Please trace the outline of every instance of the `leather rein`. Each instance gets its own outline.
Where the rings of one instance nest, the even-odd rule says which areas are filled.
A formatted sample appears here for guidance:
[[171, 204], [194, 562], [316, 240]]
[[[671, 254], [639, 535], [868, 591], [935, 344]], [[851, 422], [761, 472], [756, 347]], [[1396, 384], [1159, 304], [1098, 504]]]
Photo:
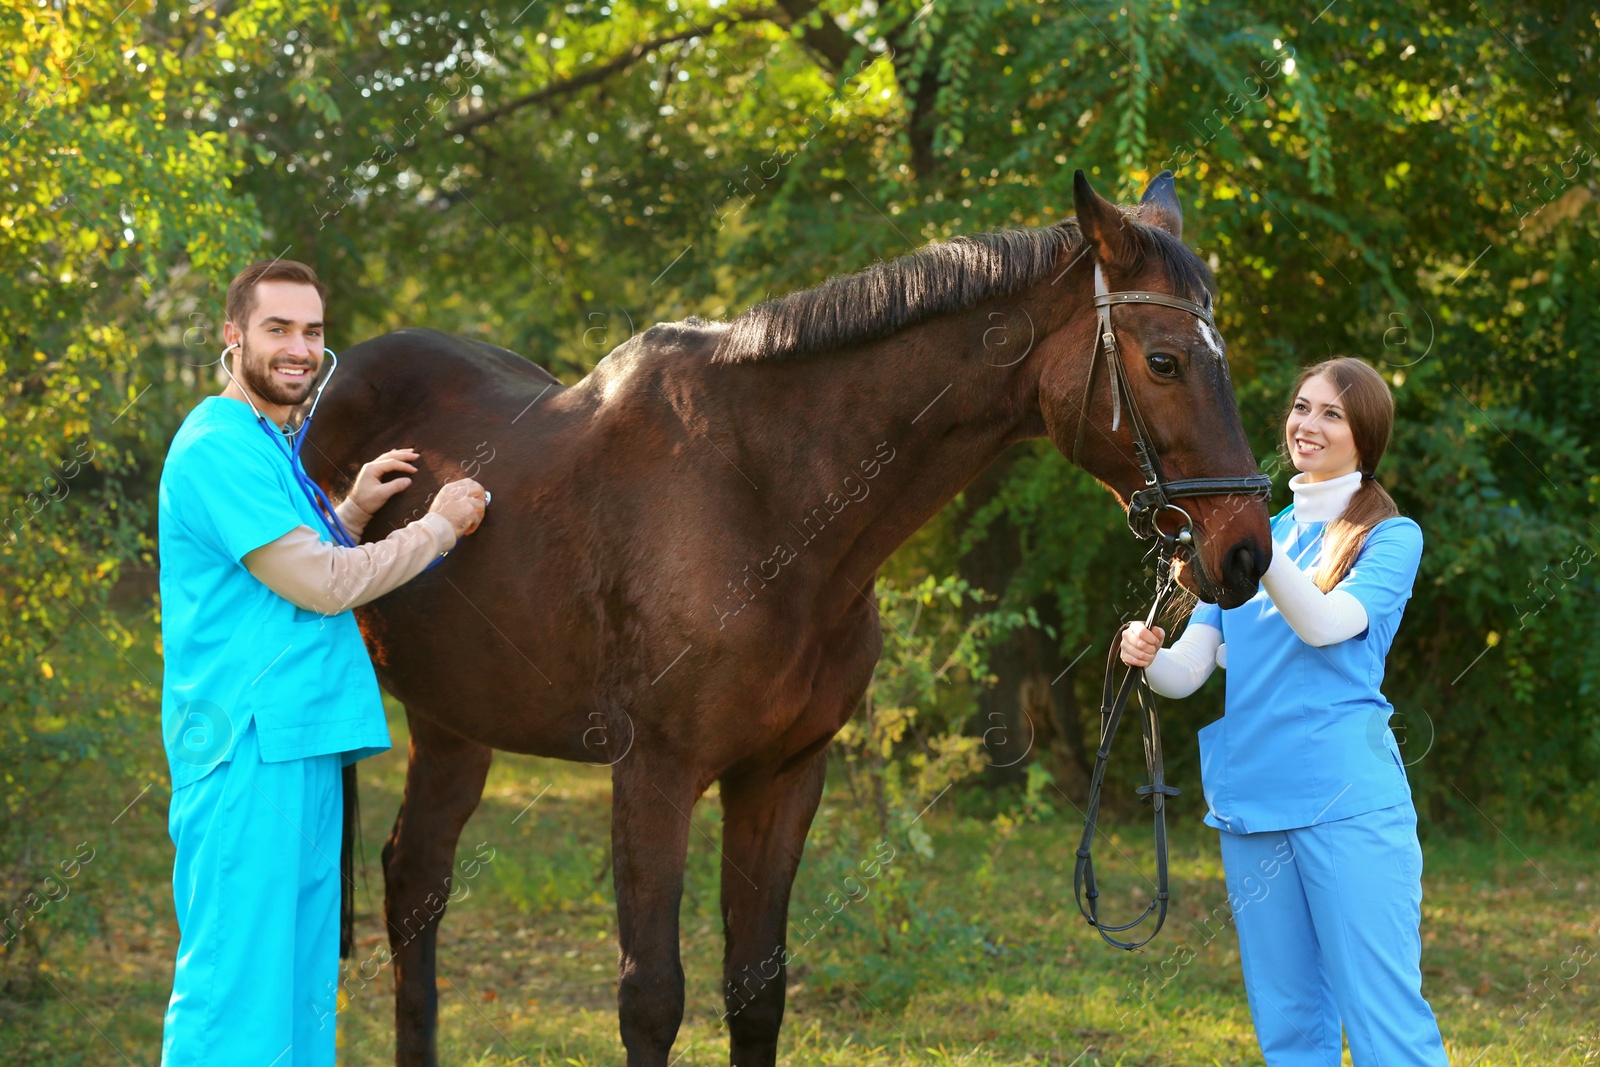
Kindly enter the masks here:
[[[1157, 710], [1143, 669], [1130, 667], [1119, 685], [1115, 683], [1119, 648], [1114, 638], [1108, 657], [1101, 699], [1100, 741], [1092, 774], [1083, 834], [1076, 856], [1074, 876], [1075, 898], [1086, 921], [1112, 946], [1132, 951], [1148, 943], [1162, 929], [1169, 907], [1168, 843], [1165, 816], [1165, 798], [1179, 795], [1179, 789], [1166, 784]], [[1127, 380], [1115, 334], [1111, 310], [1117, 304], [1157, 305], [1183, 311], [1214, 327], [1210, 307], [1179, 297], [1147, 291], [1108, 292], [1100, 265], [1094, 265], [1094, 303], [1097, 313], [1097, 331], [1072, 458], [1076, 464], [1088, 422], [1089, 405], [1101, 353], [1105, 353], [1113, 407], [1112, 432], [1118, 431], [1125, 404], [1137, 463], [1145, 486], [1131, 495], [1127, 509], [1127, 523], [1137, 538], [1159, 542], [1157, 590], [1145, 623], [1151, 626], [1173, 585], [1172, 564], [1180, 553], [1192, 558], [1197, 543], [1191, 515], [1173, 502], [1179, 498], [1270, 494], [1271, 480], [1265, 475], [1167, 480], [1162, 477], [1158, 457]], [[1153, 809], [1157, 873], [1156, 892], [1143, 912], [1127, 924], [1111, 925], [1100, 919], [1092, 849], [1112, 743], [1133, 693], [1138, 694], [1148, 782], [1136, 790]], [[1139, 927], [1153, 914], [1156, 920], [1148, 935], [1137, 941], [1123, 941], [1114, 936]], [[1181, 517], [1182, 527], [1174, 535], [1162, 531], [1156, 519], [1167, 510]]]

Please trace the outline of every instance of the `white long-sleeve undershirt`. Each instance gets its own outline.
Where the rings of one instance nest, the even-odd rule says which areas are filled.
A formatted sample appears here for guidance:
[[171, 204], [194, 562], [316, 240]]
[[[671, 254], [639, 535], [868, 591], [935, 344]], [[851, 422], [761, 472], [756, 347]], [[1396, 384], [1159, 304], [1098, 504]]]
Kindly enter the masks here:
[[[1300, 569], [1281, 546], [1275, 546], [1273, 559], [1261, 581], [1280, 614], [1302, 640], [1317, 648], [1359, 636], [1370, 623], [1365, 608], [1355, 596], [1337, 588], [1325, 594], [1308, 574]], [[1174, 698], [1186, 697], [1199, 688], [1217, 666], [1226, 667], [1226, 649], [1220, 629], [1207, 624], [1190, 624], [1175, 645], [1159, 650], [1145, 675], [1155, 693]], [[1328, 521], [1339, 516], [1361, 483], [1360, 471], [1333, 479], [1309, 484], [1302, 473], [1289, 482], [1295, 493], [1294, 519], [1298, 522]]]
[[1220, 630], [1208, 624], [1191, 623], [1173, 646], [1160, 648], [1149, 667], [1145, 668], [1145, 676], [1155, 694], [1173, 698], [1186, 697], [1199, 688], [1217, 666], [1225, 666], [1225, 651]]
[[1280, 613], [1302, 640], [1315, 647], [1330, 645], [1359, 635], [1369, 627], [1366, 609], [1354, 595], [1336, 588], [1324, 594], [1309, 574], [1301, 570], [1281, 552], [1277, 552], [1261, 582]]

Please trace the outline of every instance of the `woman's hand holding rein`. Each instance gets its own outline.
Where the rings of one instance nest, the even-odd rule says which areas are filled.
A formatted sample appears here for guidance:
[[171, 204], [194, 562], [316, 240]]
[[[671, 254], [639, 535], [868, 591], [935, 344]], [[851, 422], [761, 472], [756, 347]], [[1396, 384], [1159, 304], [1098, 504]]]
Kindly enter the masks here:
[[1136, 620], [1128, 624], [1122, 632], [1120, 657], [1124, 663], [1133, 667], [1146, 668], [1153, 663], [1156, 653], [1162, 646], [1165, 640], [1165, 632], [1160, 626], [1148, 627], [1142, 622]]

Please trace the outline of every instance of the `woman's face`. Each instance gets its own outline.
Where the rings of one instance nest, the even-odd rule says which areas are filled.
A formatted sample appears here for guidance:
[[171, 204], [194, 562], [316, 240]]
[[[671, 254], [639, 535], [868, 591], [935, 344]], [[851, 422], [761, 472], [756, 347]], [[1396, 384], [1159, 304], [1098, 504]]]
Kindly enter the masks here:
[[1327, 376], [1318, 374], [1304, 382], [1295, 398], [1285, 426], [1286, 441], [1295, 467], [1306, 474], [1308, 481], [1316, 482], [1348, 474], [1358, 469], [1358, 459], [1346, 411], [1337, 388]]

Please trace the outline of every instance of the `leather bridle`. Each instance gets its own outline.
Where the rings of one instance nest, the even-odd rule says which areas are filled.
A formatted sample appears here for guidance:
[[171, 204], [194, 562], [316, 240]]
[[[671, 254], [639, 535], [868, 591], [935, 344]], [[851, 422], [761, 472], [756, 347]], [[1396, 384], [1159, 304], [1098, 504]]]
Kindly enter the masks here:
[[[1102, 350], [1111, 384], [1113, 434], [1119, 429], [1123, 404], [1127, 409], [1136, 462], [1144, 479], [1144, 487], [1131, 495], [1127, 508], [1128, 526], [1139, 539], [1157, 538], [1169, 552], [1193, 545], [1193, 519], [1173, 500], [1207, 496], [1270, 495], [1271, 481], [1266, 475], [1165, 480], [1146, 423], [1129, 388], [1113, 326], [1111, 308], [1118, 304], [1157, 305], [1187, 312], [1214, 328], [1211, 308], [1180, 297], [1148, 291], [1108, 291], [1099, 263], [1094, 265], [1094, 303], [1097, 313], [1097, 331], [1072, 456], [1077, 464], [1088, 423], [1088, 410]], [[1155, 519], [1167, 510], [1178, 512], [1184, 522], [1181, 530], [1172, 536], [1161, 531]]]
[[[1179, 795], [1180, 790], [1165, 783], [1158, 715], [1143, 669], [1130, 667], [1119, 686], [1114, 683], [1120, 642], [1114, 638], [1108, 657], [1102, 692], [1100, 741], [1091, 780], [1083, 834], [1076, 856], [1074, 879], [1075, 898], [1086, 921], [1112, 946], [1132, 951], [1148, 943], [1162, 929], [1169, 907], [1168, 844], [1165, 820], [1165, 798]], [[1249, 476], [1164, 480], [1145, 422], [1128, 386], [1113, 326], [1111, 308], [1117, 304], [1157, 305], [1184, 311], [1214, 327], [1210, 308], [1177, 296], [1145, 291], [1108, 292], [1100, 266], [1094, 265], [1094, 304], [1097, 310], [1097, 332], [1072, 458], [1076, 465], [1088, 420], [1089, 404], [1101, 351], [1105, 351], [1113, 408], [1112, 433], [1120, 427], [1122, 405], [1126, 404], [1136, 461], [1144, 478], [1144, 487], [1131, 495], [1127, 509], [1128, 526], [1137, 537], [1159, 541], [1157, 590], [1145, 623], [1151, 626], [1173, 584], [1172, 565], [1179, 552], [1192, 555], [1196, 546], [1192, 517], [1173, 500], [1205, 496], [1270, 494], [1270, 478], [1260, 473]], [[1153, 807], [1157, 878], [1155, 894], [1147, 908], [1130, 923], [1112, 926], [1098, 919], [1098, 891], [1091, 851], [1100, 807], [1111, 745], [1133, 692], [1138, 691], [1148, 783], [1137, 790]], [[1154, 913], [1155, 926], [1142, 941], [1123, 941], [1111, 936], [1137, 927]], [[1163, 532], [1156, 521], [1163, 511], [1177, 512], [1183, 525], [1174, 535]]]

